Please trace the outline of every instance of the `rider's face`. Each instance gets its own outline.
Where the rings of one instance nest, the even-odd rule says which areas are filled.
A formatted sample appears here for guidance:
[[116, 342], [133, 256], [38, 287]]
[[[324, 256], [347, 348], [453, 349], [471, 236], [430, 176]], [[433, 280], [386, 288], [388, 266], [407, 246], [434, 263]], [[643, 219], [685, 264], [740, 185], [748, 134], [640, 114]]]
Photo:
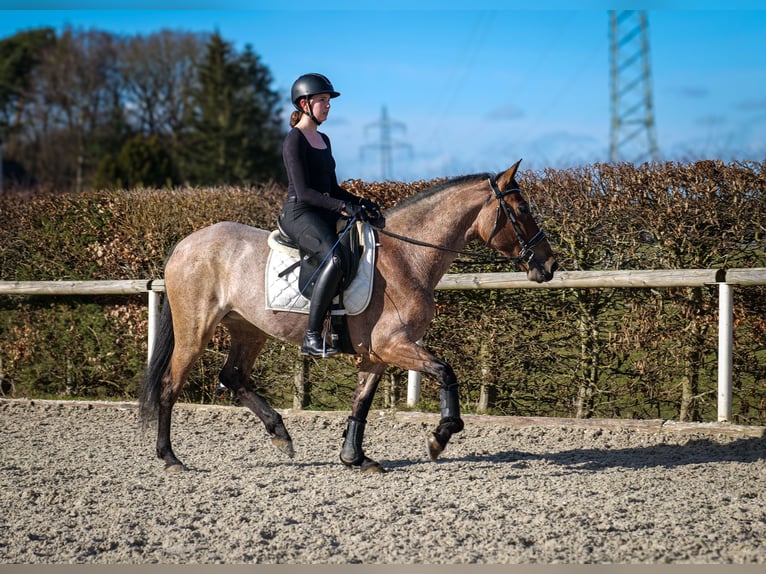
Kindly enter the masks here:
[[330, 102], [330, 93], [323, 93], [319, 94], [316, 94], [310, 97], [304, 108], [308, 112], [308, 106], [311, 105], [311, 110], [315, 118], [321, 122], [326, 119], [331, 105]]

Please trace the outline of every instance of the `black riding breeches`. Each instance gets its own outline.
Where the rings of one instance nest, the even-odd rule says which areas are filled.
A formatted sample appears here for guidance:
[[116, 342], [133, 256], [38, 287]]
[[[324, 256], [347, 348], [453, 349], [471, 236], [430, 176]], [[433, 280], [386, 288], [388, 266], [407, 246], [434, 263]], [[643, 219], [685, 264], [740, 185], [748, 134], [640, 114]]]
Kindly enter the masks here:
[[349, 267], [350, 257], [347, 249], [338, 243], [337, 223], [341, 216], [334, 212], [312, 206], [290, 198], [285, 204], [279, 216], [280, 226], [293, 240], [297, 242], [302, 252], [309, 255], [315, 265], [319, 266], [333, 247], [345, 274]]

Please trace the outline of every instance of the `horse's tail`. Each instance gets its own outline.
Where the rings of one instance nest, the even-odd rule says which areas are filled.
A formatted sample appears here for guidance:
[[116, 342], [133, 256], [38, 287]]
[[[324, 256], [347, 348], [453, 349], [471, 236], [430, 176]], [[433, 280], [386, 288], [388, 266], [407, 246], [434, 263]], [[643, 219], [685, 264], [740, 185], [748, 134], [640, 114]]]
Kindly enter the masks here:
[[167, 296], [165, 294], [158, 328], [155, 337], [152, 355], [145, 373], [139, 397], [139, 409], [141, 421], [145, 425], [157, 418], [162, 386], [162, 380], [168, 368], [175, 345], [171, 307]]

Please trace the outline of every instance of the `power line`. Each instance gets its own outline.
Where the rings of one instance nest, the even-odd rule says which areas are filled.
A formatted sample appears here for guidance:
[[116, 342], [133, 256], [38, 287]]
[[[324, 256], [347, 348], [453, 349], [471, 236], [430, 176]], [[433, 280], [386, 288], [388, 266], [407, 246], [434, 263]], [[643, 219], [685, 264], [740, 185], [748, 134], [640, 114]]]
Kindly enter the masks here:
[[454, 64], [448, 68], [448, 75], [439, 90], [432, 93], [436, 97], [435, 112], [432, 116], [432, 126], [425, 132], [430, 134], [430, 141], [436, 141], [443, 126], [443, 118], [448, 117], [458, 96], [467, 83], [467, 79], [474, 70], [475, 64], [482, 54], [484, 42], [489, 36], [497, 11], [487, 11], [481, 10], [478, 14], [468, 35], [457, 54]]

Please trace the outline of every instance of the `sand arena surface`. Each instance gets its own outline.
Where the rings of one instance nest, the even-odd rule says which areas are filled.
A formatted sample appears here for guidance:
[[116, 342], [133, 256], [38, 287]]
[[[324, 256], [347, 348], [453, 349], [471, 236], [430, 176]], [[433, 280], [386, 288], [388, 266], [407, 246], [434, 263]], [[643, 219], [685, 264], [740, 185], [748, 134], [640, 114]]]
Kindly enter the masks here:
[[191, 470], [168, 474], [154, 454], [155, 431], [140, 432], [135, 403], [119, 404], [0, 400], [0, 563], [402, 563], [766, 563], [766, 441], [763, 427], [673, 424], [660, 421], [585, 421], [467, 416], [465, 430], [453, 438], [438, 463], [428, 460], [424, 437], [437, 424], [437, 414], [372, 412], [363, 443], [367, 454], [387, 467], [387, 474], [362, 475], [341, 465], [338, 456], [347, 413], [281, 411], [297, 452], [290, 460], [272, 447], [260, 421], [246, 408], [176, 405], [172, 432], [176, 454]]

